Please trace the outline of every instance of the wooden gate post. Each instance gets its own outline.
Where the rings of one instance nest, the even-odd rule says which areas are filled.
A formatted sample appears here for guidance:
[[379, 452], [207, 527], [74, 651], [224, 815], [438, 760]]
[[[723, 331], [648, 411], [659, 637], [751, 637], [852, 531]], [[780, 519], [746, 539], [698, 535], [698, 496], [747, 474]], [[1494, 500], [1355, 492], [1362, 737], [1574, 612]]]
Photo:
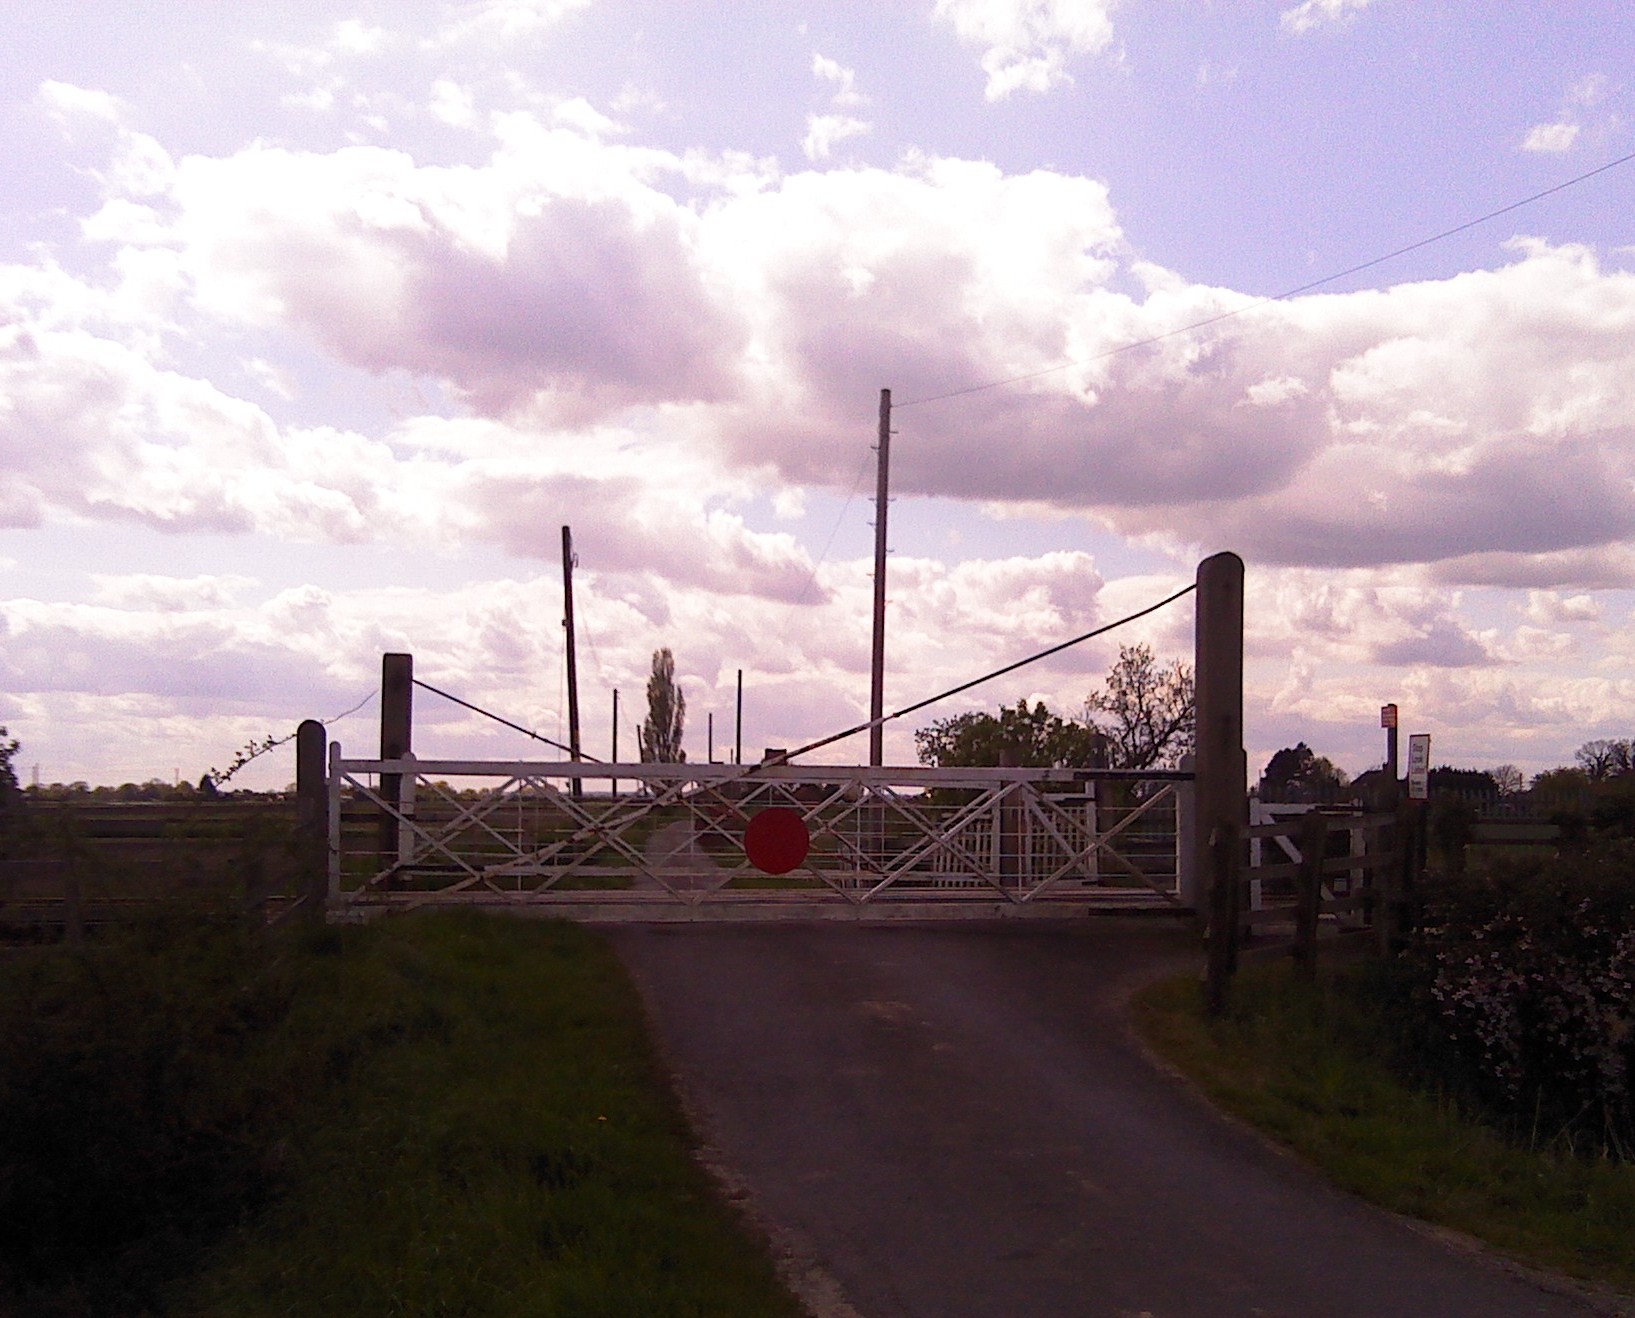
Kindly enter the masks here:
[[[380, 731], [380, 759], [385, 760], [401, 759], [412, 751], [413, 654], [385, 653], [382, 664]], [[379, 861], [382, 871], [399, 862], [401, 833], [394, 810], [401, 810], [403, 805], [403, 782], [401, 774], [381, 774], [380, 795], [390, 808], [381, 812], [379, 839]]]
[[1296, 880], [1296, 930], [1293, 954], [1296, 967], [1303, 976], [1310, 978], [1315, 976], [1317, 964], [1317, 938], [1321, 905], [1322, 880], [1326, 854], [1328, 831], [1328, 820], [1316, 810], [1311, 810], [1302, 820], [1298, 834], [1301, 857]]
[[322, 723], [308, 718], [298, 726], [296, 741], [297, 848], [299, 896], [307, 918], [322, 921], [328, 888], [328, 786], [327, 782], [325, 729]]
[[[1210, 888], [1236, 881], [1242, 858], [1222, 854], [1225, 844], [1237, 849], [1247, 824], [1246, 758], [1243, 747], [1243, 562], [1236, 554], [1225, 551], [1200, 562], [1196, 579], [1195, 669], [1196, 707], [1194, 873], [1206, 877]], [[1209, 921], [1211, 985], [1208, 991], [1212, 1006], [1224, 1002], [1224, 985], [1212, 982], [1217, 975], [1229, 974], [1235, 960], [1238, 907], [1237, 895], [1200, 890], [1198, 916]]]

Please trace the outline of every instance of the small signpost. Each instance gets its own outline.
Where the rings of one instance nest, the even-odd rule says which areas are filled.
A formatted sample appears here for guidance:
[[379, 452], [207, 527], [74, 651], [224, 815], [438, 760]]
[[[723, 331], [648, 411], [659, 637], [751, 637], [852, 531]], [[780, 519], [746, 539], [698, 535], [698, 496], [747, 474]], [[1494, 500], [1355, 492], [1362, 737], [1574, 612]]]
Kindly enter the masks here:
[[1412, 734], [1409, 738], [1408, 777], [1408, 796], [1411, 801], [1428, 801], [1429, 794], [1430, 734]]

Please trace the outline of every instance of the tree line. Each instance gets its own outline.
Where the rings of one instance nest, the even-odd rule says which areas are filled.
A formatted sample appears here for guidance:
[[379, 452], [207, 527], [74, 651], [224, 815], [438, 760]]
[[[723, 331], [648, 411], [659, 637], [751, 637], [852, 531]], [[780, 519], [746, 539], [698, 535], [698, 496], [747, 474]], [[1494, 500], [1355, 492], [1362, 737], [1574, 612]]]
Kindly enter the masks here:
[[1005, 764], [1036, 768], [1103, 767], [1122, 769], [1174, 768], [1193, 749], [1195, 738], [1195, 683], [1192, 668], [1179, 660], [1161, 663], [1148, 645], [1123, 646], [1101, 689], [1088, 694], [1078, 719], [1053, 713], [1041, 700], [1030, 705], [1025, 698], [995, 714], [970, 712], [935, 721], [913, 734], [920, 763], [935, 767], [965, 767]]

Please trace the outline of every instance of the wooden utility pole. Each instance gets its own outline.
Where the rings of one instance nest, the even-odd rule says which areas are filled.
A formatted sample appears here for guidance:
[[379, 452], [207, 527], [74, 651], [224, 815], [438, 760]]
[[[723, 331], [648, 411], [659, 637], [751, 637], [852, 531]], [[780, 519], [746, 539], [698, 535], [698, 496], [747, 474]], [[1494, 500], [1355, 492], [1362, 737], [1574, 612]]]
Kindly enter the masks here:
[[742, 765], [742, 727], [743, 705], [743, 671], [740, 667], [737, 672], [735, 742], [734, 763], [738, 765]]
[[[577, 763], [581, 757], [573, 596], [573, 573], [574, 559], [570, 526], [563, 525], [562, 530], [562, 561], [564, 577], [564, 621], [567, 674], [570, 756]], [[582, 783], [576, 776], [571, 783], [570, 794], [575, 801], [582, 797]]]
[[875, 514], [875, 540], [870, 720], [870, 765], [883, 765], [883, 736], [885, 643], [887, 528], [891, 394], [888, 388], [880, 392], [877, 455], [877, 486]]
[[[615, 687], [612, 694], [612, 726], [610, 762], [614, 764], [618, 763], [619, 692]], [[617, 779], [610, 780], [610, 796], [617, 798]]]

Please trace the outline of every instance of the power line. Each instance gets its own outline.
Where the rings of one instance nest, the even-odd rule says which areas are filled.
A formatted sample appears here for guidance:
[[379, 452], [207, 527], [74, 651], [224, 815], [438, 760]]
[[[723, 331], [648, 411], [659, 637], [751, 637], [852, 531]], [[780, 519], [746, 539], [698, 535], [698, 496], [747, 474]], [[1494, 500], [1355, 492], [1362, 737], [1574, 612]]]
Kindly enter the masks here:
[[1064, 361], [1050, 367], [895, 404], [899, 409], [985, 391], [1050, 375], [1076, 366], [1087, 365], [1220, 323], [1273, 303], [1286, 300], [1380, 265], [1462, 233], [1572, 187], [1635, 160], [1635, 152], [1631, 152], [1562, 182], [1430, 236], [1280, 293], [1253, 300], [1240, 307], [1214, 315], [1175, 329], [1130, 342], [1087, 357]]
[[1196, 583], [1192, 583], [1157, 602], [1126, 616], [1022, 659], [876, 719], [871, 719], [840, 732], [790, 751], [784, 756], [787, 760], [897, 719], [1036, 662], [1146, 616], [1196, 590]]
[[[1162, 599], [1125, 616], [897, 710], [878, 719], [872, 719], [784, 753], [779, 762], [786, 763], [799, 756], [918, 711], [928, 706], [1025, 667], [1147, 616], [1195, 591], [1197, 583], [1191, 583]], [[557, 749], [571, 752], [567, 746], [419, 679], [414, 678], [412, 684]], [[748, 765], [732, 782], [751, 778], [763, 765]], [[594, 763], [604, 762], [581, 751], [581, 759]]]
[[821, 567], [825, 561], [852, 502], [856, 497], [872, 448], [865, 449], [860, 461], [849, 494], [844, 502], [810, 574], [795, 598], [795, 604], [803, 602]]
[[[419, 687], [552, 747], [573, 754], [571, 748], [558, 741], [545, 736], [492, 712], [416, 678], [412, 679], [413, 685]], [[600, 759], [580, 751], [580, 759], [595, 763], [602, 763]]]

